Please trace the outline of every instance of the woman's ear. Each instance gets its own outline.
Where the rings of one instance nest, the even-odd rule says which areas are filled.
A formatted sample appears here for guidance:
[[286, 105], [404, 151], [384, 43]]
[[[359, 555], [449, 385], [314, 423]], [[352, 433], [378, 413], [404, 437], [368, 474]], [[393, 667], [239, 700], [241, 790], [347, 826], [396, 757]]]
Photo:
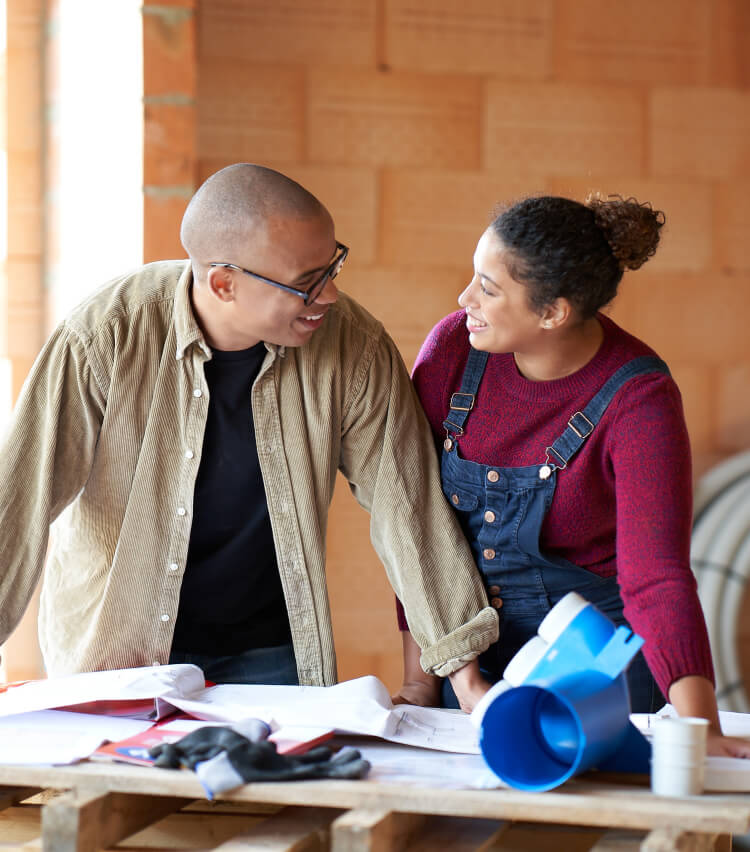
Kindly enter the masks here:
[[566, 324], [573, 313], [573, 309], [571, 304], [567, 299], [560, 297], [545, 307], [541, 315], [541, 325], [544, 330], [553, 330], [561, 327]]

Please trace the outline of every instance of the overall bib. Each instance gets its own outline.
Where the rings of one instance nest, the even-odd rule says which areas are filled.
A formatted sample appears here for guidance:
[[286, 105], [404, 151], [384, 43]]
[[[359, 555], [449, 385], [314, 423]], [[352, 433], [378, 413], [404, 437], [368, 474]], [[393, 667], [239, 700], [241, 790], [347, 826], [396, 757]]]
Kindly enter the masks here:
[[[617, 625], [626, 624], [616, 577], [603, 578], [558, 556], [541, 552], [539, 542], [542, 525], [553, 499], [557, 476], [561, 475], [595, 427], [618, 389], [634, 376], [655, 372], [669, 373], [667, 366], [659, 358], [643, 356], [630, 361], [614, 373], [582, 411], [573, 413], [565, 430], [550, 447], [540, 449], [541, 465], [507, 468], [484, 465], [460, 458], [457, 448], [484, 372], [489, 353], [471, 349], [459, 392], [452, 394], [449, 413], [443, 425], [447, 432], [440, 466], [443, 490], [457, 514], [485, 583], [490, 603], [500, 610], [499, 640], [479, 656], [479, 665], [489, 682], [499, 681], [508, 662], [525, 642], [536, 634], [539, 624], [552, 607], [569, 591], [576, 591], [606, 614]], [[640, 651], [631, 664], [627, 673], [632, 712], [653, 712], [665, 703]], [[459, 706], [447, 678], [443, 683], [443, 706]]]

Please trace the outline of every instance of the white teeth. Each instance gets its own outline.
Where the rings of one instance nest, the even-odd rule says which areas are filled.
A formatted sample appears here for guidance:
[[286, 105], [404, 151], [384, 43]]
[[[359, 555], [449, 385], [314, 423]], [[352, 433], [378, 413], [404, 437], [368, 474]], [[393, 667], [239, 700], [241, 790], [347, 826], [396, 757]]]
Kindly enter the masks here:
[[308, 316], [303, 316], [303, 319], [310, 321], [315, 321], [323, 317], [325, 313], [319, 313], [319, 314]]

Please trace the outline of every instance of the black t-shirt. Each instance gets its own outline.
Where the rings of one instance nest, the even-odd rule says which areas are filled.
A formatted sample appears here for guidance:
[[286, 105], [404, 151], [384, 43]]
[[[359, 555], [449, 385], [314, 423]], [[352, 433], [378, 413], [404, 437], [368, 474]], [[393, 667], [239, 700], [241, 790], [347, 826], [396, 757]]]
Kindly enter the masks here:
[[263, 342], [247, 350], [226, 352], [214, 350], [212, 360], [205, 364], [205, 374], [209, 389], [209, 405], [201, 460], [194, 492], [193, 516], [185, 576], [183, 580], [172, 648], [178, 651], [226, 656], [253, 648], [283, 644], [290, 641], [290, 628], [276, 558], [266, 497], [258, 458], [251, 404], [251, 388], [266, 354]]

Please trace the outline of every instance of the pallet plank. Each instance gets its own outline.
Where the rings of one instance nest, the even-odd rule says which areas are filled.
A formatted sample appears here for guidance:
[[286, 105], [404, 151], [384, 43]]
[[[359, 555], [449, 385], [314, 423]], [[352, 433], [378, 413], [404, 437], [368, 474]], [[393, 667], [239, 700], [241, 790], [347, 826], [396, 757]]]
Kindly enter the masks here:
[[32, 787], [2, 787], [0, 790], [0, 811], [13, 806], [35, 794], [38, 792], [38, 788]]

